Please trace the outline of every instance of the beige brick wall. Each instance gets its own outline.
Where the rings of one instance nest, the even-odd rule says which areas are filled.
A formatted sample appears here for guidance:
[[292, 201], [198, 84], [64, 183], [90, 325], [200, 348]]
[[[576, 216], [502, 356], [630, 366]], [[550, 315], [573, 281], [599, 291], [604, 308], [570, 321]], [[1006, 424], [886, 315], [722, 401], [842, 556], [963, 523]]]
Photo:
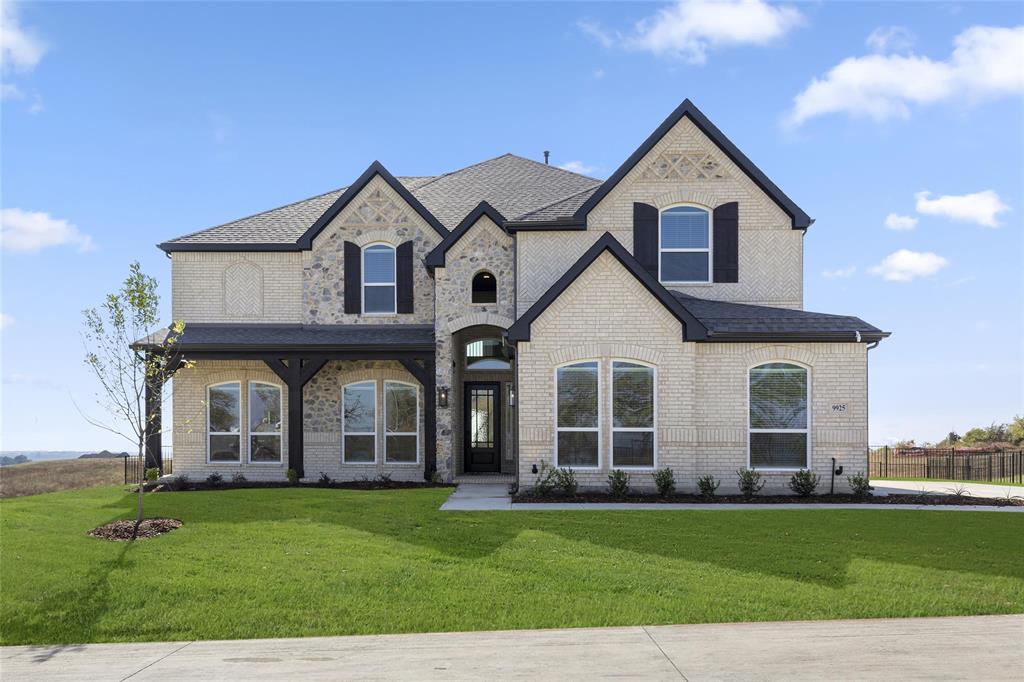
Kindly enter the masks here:
[[298, 252], [174, 252], [172, 256], [172, 315], [174, 319], [189, 322], [253, 322], [296, 323], [302, 320], [302, 254]]
[[[238, 471], [251, 480], [285, 480], [287, 468], [287, 389], [273, 372], [260, 361], [199, 361], [193, 368], [180, 370], [173, 380], [173, 420], [174, 472], [198, 480], [218, 471], [228, 480]], [[364, 477], [372, 478], [386, 472], [395, 480], [423, 480], [424, 423], [424, 395], [420, 388], [419, 461], [415, 464], [384, 463], [384, 414], [382, 405], [383, 381], [393, 380], [420, 385], [399, 363], [380, 361], [335, 361], [327, 364], [304, 388], [304, 467], [307, 480], [315, 480], [322, 471], [337, 480], [356, 480]], [[341, 391], [345, 384], [368, 380], [378, 381], [377, 431], [378, 461], [374, 464], [343, 464], [341, 460]], [[283, 425], [282, 462], [278, 464], [250, 464], [246, 462], [245, 444], [248, 413], [247, 381], [262, 381], [282, 386], [282, 414], [286, 416]], [[227, 381], [242, 381], [242, 464], [207, 463], [206, 389], [209, 385]]]
[[[711, 209], [720, 204], [733, 201], [739, 202], [739, 283], [671, 287], [698, 297], [792, 308], [803, 307], [803, 232], [791, 229], [791, 219], [685, 117], [636, 165], [589, 215], [587, 233], [522, 232], [518, 234], [519, 314], [529, 308], [586, 249], [605, 232], [610, 232], [631, 251], [633, 202], [648, 203], [660, 208], [682, 203], [692, 203]], [[711, 165], [711, 171], [698, 171], [689, 160]], [[666, 170], [669, 159], [676, 160], [680, 171]]]
[[[599, 360], [602, 403], [602, 460], [599, 472], [578, 472], [581, 486], [604, 487], [610, 466], [610, 363], [612, 359], [638, 360], [657, 367], [657, 467], [672, 467], [680, 490], [694, 491], [697, 477], [710, 473], [722, 480], [721, 493], [736, 489], [736, 470], [747, 465], [747, 370], [752, 365], [773, 360], [793, 360], [811, 367], [811, 467], [821, 475], [826, 488], [832, 455], [851, 473], [866, 469], [867, 420], [866, 351], [862, 344], [742, 344], [682, 342], [680, 323], [608, 253], [603, 255], [532, 325], [530, 342], [519, 344], [519, 485], [529, 487], [535, 479], [530, 467], [543, 461], [553, 465], [555, 367], [572, 361]], [[769, 481], [765, 491], [782, 492], [790, 474], [765, 474]], [[634, 487], [653, 487], [649, 473], [633, 473]], [[833, 414], [831, 404], [846, 403], [847, 411]], [[837, 489], [846, 489], [845, 476], [837, 482]]]

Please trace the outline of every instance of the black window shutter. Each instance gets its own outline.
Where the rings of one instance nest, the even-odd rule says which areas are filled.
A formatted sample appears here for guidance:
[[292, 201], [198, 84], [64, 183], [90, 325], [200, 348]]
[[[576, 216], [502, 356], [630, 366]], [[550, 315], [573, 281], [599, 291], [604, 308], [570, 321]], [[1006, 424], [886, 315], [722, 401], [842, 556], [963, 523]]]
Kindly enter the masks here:
[[656, 278], [658, 277], [658, 211], [656, 207], [641, 203], [633, 203], [633, 254], [642, 267]]
[[398, 246], [396, 252], [397, 313], [414, 313], [413, 255], [413, 241], [406, 241]]
[[346, 314], [361, 314], [361, 248], [354, 243], [346, 241], [344, 245], [344, 310]]
[[714, 231], [713, 240], [713, 264], [714, 268], [713, 281], [717, 283], [738, 283], [738, 202], [730, 202], [716, 207], [713, 214]]

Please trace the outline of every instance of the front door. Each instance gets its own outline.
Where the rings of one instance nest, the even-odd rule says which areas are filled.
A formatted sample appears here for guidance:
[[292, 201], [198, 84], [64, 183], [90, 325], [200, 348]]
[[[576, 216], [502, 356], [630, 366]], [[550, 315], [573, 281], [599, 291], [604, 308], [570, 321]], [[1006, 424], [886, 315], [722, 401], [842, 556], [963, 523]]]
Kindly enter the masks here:
[[464, 457], [465, 471], [472, 473], [499, 473], [501, 469], [501, 399], [500, 382], [465, 382], [464, 387]]

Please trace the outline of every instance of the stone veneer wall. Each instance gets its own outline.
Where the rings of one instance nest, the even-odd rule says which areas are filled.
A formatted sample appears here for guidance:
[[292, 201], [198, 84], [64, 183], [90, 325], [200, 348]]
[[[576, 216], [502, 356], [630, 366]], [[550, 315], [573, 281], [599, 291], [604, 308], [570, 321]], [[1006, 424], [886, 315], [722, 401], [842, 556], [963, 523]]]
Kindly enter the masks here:
[[[303, 272], [301, 318], [305, 324], [432, 324], [434, 320], [434, 284], [423, 262], [424, 258], [441, 241], [441, 236], [413, 211], [391, 187], [378, 176], [373, 179], [317, 237], [310, 252], [304, 252], [305, 264]], [[361, 247], [374, 242], [384, 242], [396, 247], [408, 240], [413, 240], [414, 296], [414, 312], [410, 314], [380, 315], [369, 316], [344, 313], [344, 241], [352, 241]]]
[[[680, 491], [694, 491], [697, 477], [710, 473], [722, 481], [721, 493], [737, 490], [736, 470], [747, 465], [747, 369], [752, 365], [773, 360], [795, 360], [811, 367], [811, 467], [823, 477], [822, 487], [827, 488], [832, 455], [850, 473], [867, 470], [867, 352], [863, 344], [743, 344], [682, 342], [680, 323], [639, 283], [607, 252], [574, 282], [532, 325], [531, 341], [519, 344], [519, 485], [529, 487], [535, 479], [530, 467], [541, 462], [554, 463], [554, 394], [556, 366], [574, 361], [600, 360], [602, 452], [599, 471], [577, 471], [581, 487], [605, 488], [610, 464], [610, 360], [615, 359], [636, 360], [657, 366], [657, 423], [656, 466], [673, 468]], [[767, 473], [766, 492], [783, 492], [790, 473]], [[649, 472], [632, 472], [634, 488], [654, 487]], [[832, 413], [832, 403], [847, 403], [847, 412]], [[837, 490], [847, 490], [845, 475], [836, 481]]]
[[[435, 329], [436, 345], [436, 383], [438, 387], [449, 387], [449, 408], [437, 408], [437, 468], [444, 480], [450, 480], [461, 468], [455, 457], [461, 435], [455, 425], [459, 415], [459, 393], [455, 384], [458, 377], [454, 371], [457, 353], [453, 345], [453, 334], [470, 326], [487, 325], [505, 329], [513, 323], [515, 306], [514, 253], [512, 238], [498, 227], [487, 216], [483, 216], [446, 254], [446, 267], [435, 269], [436, 314]], [[497, 301], [493, 304], [473, 304], [471, 298], [472, 277], [481, 270], [489, 270], [497, 279]]]
[[588, 216], [588, 232], [518, 232], [518, 314], [525, 312], [604, 232], [610, 232], [624, 245], [632, 251], [633, 202], [643, 202], [662, 208], [681, 203], [693, 203], [709, 208], [731, 201], [739, 201], [739, 283], [671, 287], [697, 297], [799, 309], [803, 303], [803, 232], [791, 229], [791, 219], [766, 195], [688, 119], [684, 118], [638, 163]]
[[[396, 480], [423, 480], [423, 460], [425, 424], [423, 391], [416, 380], [396, 361], [334, 361], [327, 364], [305, 387], [303, 396], [304, 448], [304, 467], [307, 480], [315, 480], [321, 471], [338, 480], [352, 480], [386, 473]], [[287, 468], [287, 389], [273, 372], [260, 361], [199, 361], [194, 368], [181, 370], [173, 380], [174, 468], [175, 474], [186, 474], [197, 480], [217, 471], [229, 480], [235, 472], [242, 472], [249, 480], [285, 480]], [[282, 387], [282, 414], [285, 418], [283, 425], [282, 462], [278, 464], [245, 464], [245, 440], [249, 435], [243, 430], [243, 464], [206, 463], [206, 386], [227, 381], [242, 381], [242, 425], [247, 424], [248, 404], [246, 381], [270, 382]], [[351, 382], [395, 380], [419, 386], [419, 462], [415, 464], [384, 464], [383, 384], [378, 384], [377, 427], [378, 462], [374, 464], [343, 464], [341, 460], [341, 399], [343, 386]]]

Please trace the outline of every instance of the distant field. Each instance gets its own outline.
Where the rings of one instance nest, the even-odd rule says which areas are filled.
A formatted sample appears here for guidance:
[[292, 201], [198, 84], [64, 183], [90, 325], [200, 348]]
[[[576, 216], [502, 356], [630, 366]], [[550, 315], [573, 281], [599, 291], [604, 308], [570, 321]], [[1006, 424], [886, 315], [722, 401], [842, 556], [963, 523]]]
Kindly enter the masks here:
[[78, 459], [38, 462], [0, 467], [0, 498], [18, 497], [43, 493], [84, 488], [101, 485], [123, 484], [124, 462], [119, 459]]

